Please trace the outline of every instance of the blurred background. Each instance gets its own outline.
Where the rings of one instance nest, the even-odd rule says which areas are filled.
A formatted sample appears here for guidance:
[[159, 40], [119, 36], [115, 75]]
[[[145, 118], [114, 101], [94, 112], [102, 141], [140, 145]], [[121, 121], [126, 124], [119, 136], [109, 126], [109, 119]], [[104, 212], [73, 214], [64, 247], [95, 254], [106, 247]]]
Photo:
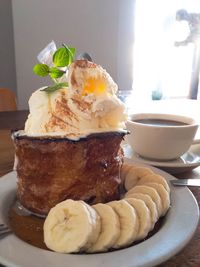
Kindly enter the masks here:
[[[18, 109], [27, 109], [29, 96], [36, 89], [47, 84], [43, 79], [33, 74], [32, 69], [37, 62], [37, 55], [47, 44], [54, 40], [59, 48], [63, 42], [77, 48], [77, 55], [83, 52], [88, 52], [96, 63], [101, 64], [110, 74], [119, 86], [119, 96], [131, 106], [135, 102], [143, 104], [145, 100], [155, 100], [177, 98], [200, 98], [198, 93], [199, 83], [199, 46], [200, 20], [198, 21], [200, 10], [199, 0], [170, 0], [166, 1], [152, 0], [66, 0], [0, 0], [0, 23], [1, 27], [0, 58], [0, 87], [10, 88], [17, 96]], [[177, 18], [178, 10], [184, 10], [190, 15], [186, 18]], [[191, 40], [186, 39], [192, 34], [196, 36]]]

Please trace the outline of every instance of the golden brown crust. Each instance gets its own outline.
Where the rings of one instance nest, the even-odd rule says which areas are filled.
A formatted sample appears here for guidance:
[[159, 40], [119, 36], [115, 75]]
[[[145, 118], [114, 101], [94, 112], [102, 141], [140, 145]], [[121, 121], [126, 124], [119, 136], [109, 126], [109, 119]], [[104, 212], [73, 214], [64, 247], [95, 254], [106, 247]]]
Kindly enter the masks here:
[[82, 199], [90, 204], [94, 204], [100, 202], [104, 203], [119, 198], [119, 186], [121, 181], [119, 177], [119, 172], [123, 158], [123, 152], [120, 146], [121, 141], [125, 134], [105, 133], [103, 134], [91, 135], [90, 137], [77, 141], [71, 141], [67, 139], [45, 139], [22, 137], [24, 138], [15, 138], [16, 154], [18, 158], [18, 163], [17, 167], [18, 179], [17, 195], [21, 204], [31, 211], [41, 214], [47, 214], [50, 209], [59, 202], [69, 198], [77, 200]]

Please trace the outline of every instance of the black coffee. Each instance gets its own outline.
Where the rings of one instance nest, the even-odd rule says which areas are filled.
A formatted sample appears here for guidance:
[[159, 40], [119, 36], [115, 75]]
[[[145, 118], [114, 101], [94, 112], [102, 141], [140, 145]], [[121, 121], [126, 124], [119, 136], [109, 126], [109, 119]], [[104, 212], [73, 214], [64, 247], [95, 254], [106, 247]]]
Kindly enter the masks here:
[[135, 120], [133, 121], [138, 123], [145, 124], [146, 124], [154, 126], [184, 126], [189, 124], [183, 122], [170, 120], [160, 119], [137, 119], [139, 120]]

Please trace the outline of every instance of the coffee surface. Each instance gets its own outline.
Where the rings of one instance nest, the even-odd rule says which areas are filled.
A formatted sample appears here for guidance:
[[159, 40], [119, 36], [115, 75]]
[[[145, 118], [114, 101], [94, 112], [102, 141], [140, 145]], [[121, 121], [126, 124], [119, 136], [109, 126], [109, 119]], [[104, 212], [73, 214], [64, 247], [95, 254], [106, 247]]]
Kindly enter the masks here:
[[154, 126], [185, 126], [189, 124], [179, 121], [170, 120], [160, 119], [137, 119], [139, 120], [135, 120], [133, 121], [138, 123], [145, 124], [146, 124]]

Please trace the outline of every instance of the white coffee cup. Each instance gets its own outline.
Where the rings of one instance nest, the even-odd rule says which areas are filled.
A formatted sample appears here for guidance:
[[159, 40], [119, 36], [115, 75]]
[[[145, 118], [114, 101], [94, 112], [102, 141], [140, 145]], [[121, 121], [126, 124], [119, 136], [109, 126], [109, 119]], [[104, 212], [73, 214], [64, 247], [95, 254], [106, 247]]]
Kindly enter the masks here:
[[193, 142], [198, 126], [197, 122], [193, 118], [184, 116], [169, 114], [157, 114], [141, 113], [139, 114], [134, 114], [130, 116], [130, 120], [127, 121], [127, 128], [130, 132], [127, 138], [134, 151], [141, 156], [152, 160], [172, 160], [177, 158], [187, 152]]

